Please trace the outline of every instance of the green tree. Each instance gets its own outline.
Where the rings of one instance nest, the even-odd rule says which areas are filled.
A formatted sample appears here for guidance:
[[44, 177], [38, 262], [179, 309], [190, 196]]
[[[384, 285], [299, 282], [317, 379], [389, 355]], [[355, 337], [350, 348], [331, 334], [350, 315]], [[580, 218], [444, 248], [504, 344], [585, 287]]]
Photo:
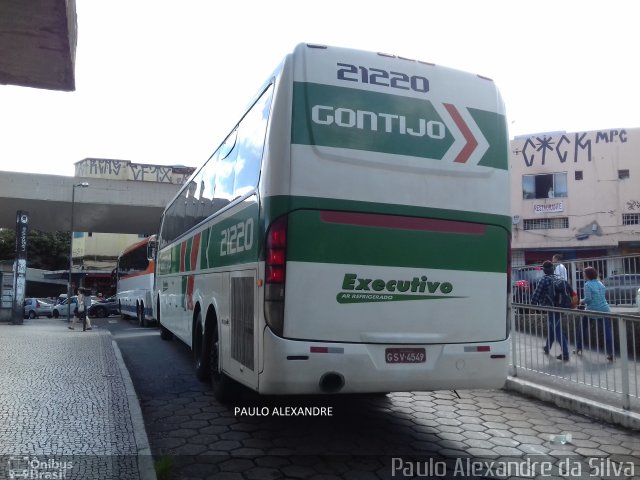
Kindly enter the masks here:
[[[70, 236], [68, 232], [42, 232], [35, 230], [29, 232], [28, 239], [27, 262], [28, 267], [49, 270], [62, 270], [68, 268], [68, 263], [70, 243]], [[0, 260], [13, 260], [15, 257], [15, 231], [12, 229], [0, 229]]]

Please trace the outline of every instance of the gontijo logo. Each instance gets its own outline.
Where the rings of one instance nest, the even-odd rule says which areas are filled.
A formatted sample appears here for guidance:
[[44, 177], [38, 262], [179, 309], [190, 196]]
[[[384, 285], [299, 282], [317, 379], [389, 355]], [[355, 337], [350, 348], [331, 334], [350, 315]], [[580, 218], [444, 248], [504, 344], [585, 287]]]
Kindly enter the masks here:
[[426, 275], [416, 276], [409, 280], [363, 278], [354, 273], [345, 273], [342, 284], [342, 291], [338, 293], [337, 298], [338, 303], [362, 303], [394, 301], [440, 299], [447, 298], [465, 298], [459, 296], [451, 295], [455, 286], [450, 282], [430, 281]]
[[311, 145], [371, 151], [387, 154], [417, 157], [448, 163], [476, 165], [482, 161], [489, 148], [489, 144], [472, 112], [481, 119], [487, 115], [464, 106], [439, 102], [434, 99], [408, 97], [369, 90], [296, 82], [294, 88], [292, 134], [292, 144]]

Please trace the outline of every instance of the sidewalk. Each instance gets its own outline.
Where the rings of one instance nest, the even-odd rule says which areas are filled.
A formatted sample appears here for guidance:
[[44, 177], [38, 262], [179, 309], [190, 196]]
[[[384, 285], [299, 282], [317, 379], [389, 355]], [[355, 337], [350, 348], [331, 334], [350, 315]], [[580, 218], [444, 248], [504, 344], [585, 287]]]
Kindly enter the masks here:
[[64, 320], [40, 319], [26, 320], [22, 326], [0, 323], [0, 478], [51, 478], [134, 479], [155, 480], [152, 459], [137, 397], [119, 350], [108, 331], [97, 328], [83, 333], [81, 329], [69, 330]]
[[504, 388], [535, 398], [553, 403], [557, 406], [607, 422], [640, 431], [640, 399], [637, 392], [640, 387], [640, 365], [630, 358], [628, 364], [629, 410], [622, 409], [623, 401], [622, 386], [624, 378], [620, 356], [613, 362], [606, 361], [602, 352], [585, 349], [583, 356], [576, 356], [572, 351], [569, 362], [562, 362], [555, 359], [555, 355], [561, 353], [558, 344], [550, 355], [544, 355], [542, 349], [545, 341], [543, 337], [515, 331], [516, 339], [516, 356], [512, 359], [513, 363], [519, 365], [517, 369], [513, 365]]
[[[65, 479], [128, 479], [155, 480], [152, 459], [137, 396], [118, 348], [107, 330], [95, 328], [91, 331], [68, 330], [65, 320], [36, 319], [27, 321], [21, 326], [0, 323], [0, 480], [12, 478], [57, 478], [47, 474], [62, 472]], [[596, 400], [583, 396], [579, 386], [553, 384], [553, 380], [519, 370], [518, 377], [508, 379], [506, 388], [554, 403], [569, 410], [633, 428], [640, 428], [640, 415], [617, 408], [615, 394], [609, 393]]]

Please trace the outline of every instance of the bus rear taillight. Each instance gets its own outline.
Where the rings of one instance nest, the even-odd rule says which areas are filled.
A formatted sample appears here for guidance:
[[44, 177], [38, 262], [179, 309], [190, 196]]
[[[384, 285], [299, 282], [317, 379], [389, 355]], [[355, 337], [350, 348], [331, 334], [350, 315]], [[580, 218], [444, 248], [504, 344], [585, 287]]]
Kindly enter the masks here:
[[287, 216], [279, 218], [271, 224], [267, 233], [266, 242], [265, 269], [265, 319], [268, 325], [277, 335], [281, 336], [283, 332], [284, 314], [284, 304], [286, 261], [287, 227]]

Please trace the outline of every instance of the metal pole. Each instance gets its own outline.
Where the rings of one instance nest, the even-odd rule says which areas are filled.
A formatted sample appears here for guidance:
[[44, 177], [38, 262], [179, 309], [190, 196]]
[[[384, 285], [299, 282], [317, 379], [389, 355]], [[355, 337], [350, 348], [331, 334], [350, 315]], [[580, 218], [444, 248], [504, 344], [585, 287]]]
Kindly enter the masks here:
[[73, 250], [74, 218], [75, 189], [75, 188], [80, 187], [84, 188], [89, 186], [89, 182], [83, 182], [78, 184], [74, 184], [72, 187], [71, 216], [70, 223], [70, 244], [69, 261], [68, 284], [67, 299], [68, 309], [68, 313], [67, 318], [69, 322], [71, 319], [71, 311], [72, 283]]
[[[621, 370], [622, 380], [621, 378], [622, 388], [622, 409], [629, 411], [630, 409], [630, 396], [629, 373], [628, 344], [627, 341], [627, 322], [625, 318], [618, 318], [618, 331], [620, 354]], [[610, 353], [615, 358], [615, 351]], [[615, 343], [614, 345], [614, 351], [615, 349]]]
[[72, 286], [73, 247], [73, 226], [74, 212], [75, 190], [76, 185], [74, 184], [72, 187], [71, 215], [70, 224], [70, 242], [69, 261], [68, 284], [67, 297], [68, 311], [67, 320], [70, 321], [71, 319], [71, 308]]

